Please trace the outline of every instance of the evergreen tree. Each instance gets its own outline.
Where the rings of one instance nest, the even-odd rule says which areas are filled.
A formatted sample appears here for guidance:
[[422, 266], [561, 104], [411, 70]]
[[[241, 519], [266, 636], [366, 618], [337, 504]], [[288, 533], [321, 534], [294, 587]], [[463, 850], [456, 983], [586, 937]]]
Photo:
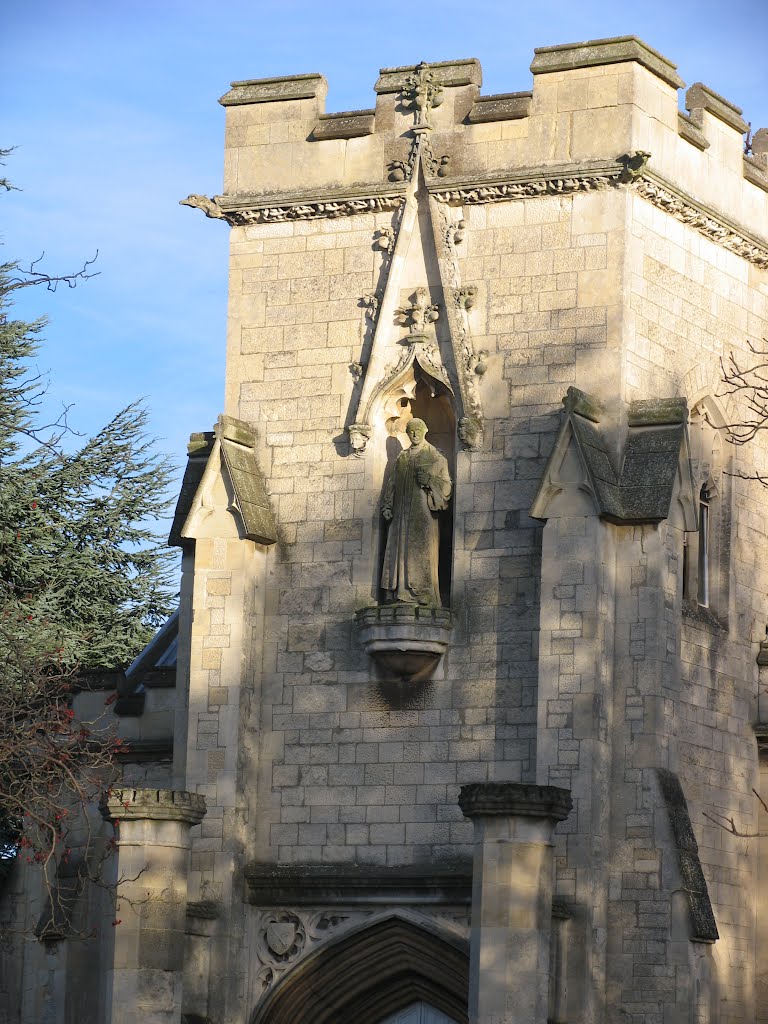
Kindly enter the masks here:
[[110, 779], [118, 743], [103, 724], [77, 722], [71, 706], [80, 669], [124, 667], [131, 661], [172, 609], [172, 554], [153, 530], [159, 516], [167, 509], [171, 468], [147, 433], [147, 412], [139, 402], [126, 407], [96, 436], [84, 442], [61, 421], [47, 425], [41, 422], [41, 402], [46, 384], [30, 368], [46, 320], [26, 321], [12, 317], [12, 304], [16, 291], [43, 283], [50, 287], [88, 277], [88, 264], [74, 274], [56, 278], [12, 262], [0, 266], [0, 709], [0, 872], [20, 846], [30, 859], [44, 863], [48, 879], [68, 850], [69, 818], [73, 819]]

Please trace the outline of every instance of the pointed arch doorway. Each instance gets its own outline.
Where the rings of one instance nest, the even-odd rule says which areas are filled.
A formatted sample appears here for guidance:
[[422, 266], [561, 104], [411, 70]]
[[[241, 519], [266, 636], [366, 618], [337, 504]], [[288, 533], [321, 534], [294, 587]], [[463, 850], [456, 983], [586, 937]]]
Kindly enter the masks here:
[[385, 1018], [380, 1024], [459, 1024], [453, 1018], [449, 1017], [429, 1004], [421, 1001]]
[[282, 978], [255, 1009], [249, 1024], [414, 1024], [468, 1024], [467, 999], [469, 978], [468, 947], [466, 941], [443, 931], [426, 919], [416, 920], [413, 915], [395, 912], [346, 931], [340, 938], [321, 945]]

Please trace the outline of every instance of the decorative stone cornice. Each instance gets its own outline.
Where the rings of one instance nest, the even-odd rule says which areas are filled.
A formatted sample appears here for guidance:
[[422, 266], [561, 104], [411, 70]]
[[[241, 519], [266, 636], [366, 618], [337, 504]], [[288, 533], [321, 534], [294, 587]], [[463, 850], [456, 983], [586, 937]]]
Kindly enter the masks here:
[[365, 191], [343, 190], [325, 190], [321, 193], [315, 192], [272, 194], [268, 196], [253, 194], [240, 194], [217, 196], [214, 200], [231, 226], [315, 219], [343, 217], [398, 209], [406, 199], [403, 191], [393, 190], [391, 186], [369, 186]]
[[[632, 157], [625, 156], [615, 163], [596, 163], [589, 165], [569, 165], [558, 168], [536, 169], [482, 179], [457, 179], [428, 183], [430, 194], [439, 203], [453, 205], [483, 204], [536, 197], [566, 195], [629, 187], [656, 207], [695, 229], [709, 239], [763, 269], [768, 268], [768, 244], [732, 223], [723, 215], [676, 188], [647, 167], [647, 154], [636, 154]], [[645, 158], [644, 166], [634, 169], [633, 161], [640, 156]], [[751, 179], [763, 174], [756, 166], [750, 165]], [[764, 187], [761, 180], [754, 183]]]
[[[695, 229], [710, 240], [763, 269], [768, 268], [768, 243], [728, 220], [725, 216], [680, 190], [646, 166], [648, 154], [635, 153], [610, 162], [603, 161], [528, 169], [478, 178], [429, 178], [427, 187], [432, 198], [441, 204], [456, 206], [491, 203], [539, 197], [562, 196], [630, 187], [656, 207]], [[226, 219], [232, 226], [286, 221], [344, 217], [359, 214], [399, 209], [405, 201], [405, 187], [396, 190], [389, 184], [369, 186], [363, 190], [346, 189], [264, 195], [240, 194], [213, 197], [191, 196], [181, 204], [199, 207], [210, 217]], [[768, 176], [756, 160], [744, 158], [745, 179], [768, 191]], [[684, 137], [697, 146], [701, 145], [695, 124], [681, 114], [681, 130]]]
[[182, 790], [156, 789], [143, 788], [139, 789], [129, 789], [113, 790], [100, 806], [101, 815], [108, 821], [123, 820], [145, 820], [180, 821], [192, 825], [198, 824], [206, 814], [206, 802], [202, 795]]
[[695, 229], [706, 238], [763, 269], [768, 269], [768, 245], [730, 222], [720, 214], [676, 189], [663, 179], [651, 172], [640, 179], [633, 186], [640, 196], [652, 203], [655, 207], [669, 214], [679, 221]]
[[589, 165], [569, 165], [563, 168], [546, 168], [515, 172], [504, 176], [498, 175], [479, 180], [475, 178], [453, 179], [429, 185], [431, 196], [438, 202], [452, 205], [481, 204], [545, 196], [567, 195], [582, 192], [602, 191], [620, 186], [625, 168], [619, 161]]
[[509, 782], [472, 783], [461, 787], [458, 804], [466, 817], [493, 816], [518, 816], [561, 821], [568, 817], [572, 807], [571, 792], [561, 787]]

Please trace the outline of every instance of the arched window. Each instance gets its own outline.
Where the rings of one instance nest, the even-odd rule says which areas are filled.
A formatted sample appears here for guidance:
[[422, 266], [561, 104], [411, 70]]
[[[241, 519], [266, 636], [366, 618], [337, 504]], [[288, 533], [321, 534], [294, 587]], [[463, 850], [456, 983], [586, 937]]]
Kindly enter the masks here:
[[683, 558], [683, 598], [691, 605], [708, 609], [724, 623], [728, 611], [730, 528], [730, 478], [727, 472], [729, 457], [724, 417], [713, 399], [706, 397], [697, 402], [691, 410], [689, 425], [692, 472], [698, 498], [698, 530], [685, 535]]

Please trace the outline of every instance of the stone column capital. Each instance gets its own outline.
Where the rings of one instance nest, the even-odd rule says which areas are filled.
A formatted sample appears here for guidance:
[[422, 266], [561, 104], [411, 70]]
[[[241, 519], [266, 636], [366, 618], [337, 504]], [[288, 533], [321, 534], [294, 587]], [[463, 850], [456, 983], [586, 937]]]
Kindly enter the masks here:
[[555, 822], [567, 819], [572, 807], [572, 799], [570, 791], [561, 787], [511, 782], [471, 783], [460, 788], [459, 805], [465, 817], [502, 816], [547, 819]]
[[143, 820], [178, 821], [193, 825], [198, 824], [203, 818], [206, 812], [205, 798], [199, 794], [181, 790], [138, 788], [114, 789], [100, 805], [101, 814], [107, 821], [124, 820]]

